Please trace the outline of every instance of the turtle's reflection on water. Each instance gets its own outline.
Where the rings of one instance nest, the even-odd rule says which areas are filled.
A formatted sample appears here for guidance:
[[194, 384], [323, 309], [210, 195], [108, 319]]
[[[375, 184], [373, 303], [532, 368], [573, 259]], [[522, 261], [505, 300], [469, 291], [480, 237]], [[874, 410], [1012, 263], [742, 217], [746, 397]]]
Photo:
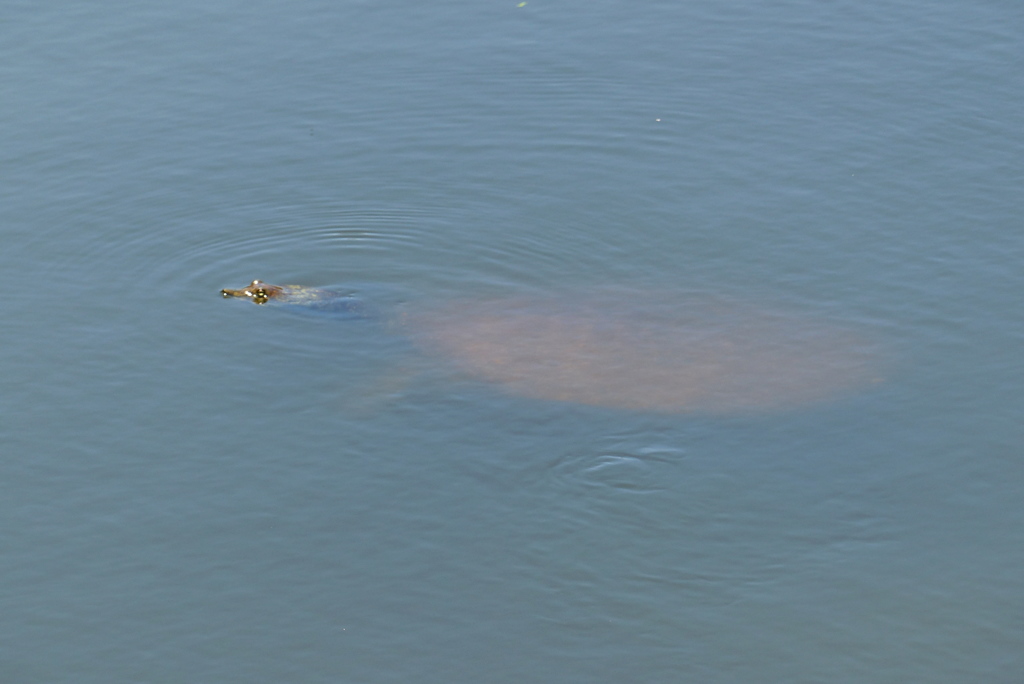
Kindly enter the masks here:
[[539, 300], [519, 299], [459, 302], [408, 320], [410, 329], [424, 345], [454, 360], [462, 370], [523, 396], [619, 408], [667, 412], [725, 412], [782, 408], [823, 400], [879, 380], [873, 345], [847, 329], [814, 319], [715, 299], [685, 300], [635, 293], [615, 296]]

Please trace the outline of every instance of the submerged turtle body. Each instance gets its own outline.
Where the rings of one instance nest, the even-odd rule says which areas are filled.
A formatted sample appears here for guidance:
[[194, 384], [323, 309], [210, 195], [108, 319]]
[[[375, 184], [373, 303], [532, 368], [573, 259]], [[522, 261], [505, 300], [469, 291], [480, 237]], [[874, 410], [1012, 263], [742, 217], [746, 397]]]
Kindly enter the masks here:
[[224, 298], [244, 298], [260, 305], [271, 303], [319, 311], [359, 315], [363, 314], [363, 303], [349, 294], [328, 289], [308, 287], [297, 285], [274, 285], [255, 279], [249, 285], [239, 289], [222, 288], [221, 293]]
[[410, 329], [424, 347], [452, 360], [466, 374], [495, 384], [516, 395], [581, 404], [670, 413], [698, 412], [725, 413], [781, 409], [828, 399], [877, 381], [875, 352], [870, 342], [849, 330], [826, 321], [759, 306], [709, 298], [684, 298], [651, 292], [608, 292], [590, 296], [537, 297], [460, 301], [409, 315]]

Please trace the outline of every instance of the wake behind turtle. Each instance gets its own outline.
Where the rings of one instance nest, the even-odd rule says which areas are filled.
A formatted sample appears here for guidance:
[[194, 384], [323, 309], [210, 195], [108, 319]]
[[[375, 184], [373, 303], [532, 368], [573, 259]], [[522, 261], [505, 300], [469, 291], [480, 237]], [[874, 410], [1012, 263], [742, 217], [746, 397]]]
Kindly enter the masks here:
[[[843, 327], [809, 317], [714, 297], [688, 297], [654, 292], [604, 293], [555, 297], [466, 300], [415, 309], [395, 318], [397, 326], [422, 348], [451, 361], [458, 371], [520, 396], [625, 409], [674, 413], [695, 412], [721, 413], [785, 408], [832, 398], [878, 380], [875, 349], [863, 337]], [[258, 304], [279, 303], [319, 310], [359, 308], [359, 300], [340, 292], [300, 286], [274, 286], [256, 280], [245, 289], [221, 291], [225, 297], [245, 297]]]

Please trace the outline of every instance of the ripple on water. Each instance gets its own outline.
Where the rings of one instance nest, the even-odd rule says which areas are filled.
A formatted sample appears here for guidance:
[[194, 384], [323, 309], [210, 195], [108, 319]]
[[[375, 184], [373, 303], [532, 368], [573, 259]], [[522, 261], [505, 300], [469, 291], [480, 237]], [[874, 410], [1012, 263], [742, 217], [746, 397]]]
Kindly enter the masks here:
[[665, 469], [674, 467], [683, 457], [682, 449], [670, 447], [631, 447], [627, 445], [617, 444], [592, 451], [567, 455], [552, 464], [549, 471], [551, 477], [563, 484], [618, 491], [633, 494], [648, 494], [662, 491], [665, 487]]
[[417, 249], [422, 243], [421, 218], [416, 212], [396, 211], [385, 212], [370, 209], [322, 212], [323, 215], [281, 216], [256, 226], [245, 226], [204, 238], [176, 251], [162, 270], [171, 271], [184, 268], [199, 280], [230, 283], [236, 280], [247, 282], [255, 278], [271, 281], [302, 281], [297, 284], [326, 285], [367, 280], [374, 265], [394, 259], [396, 254]]
[[137, 225], [85, 226], [47, 249], [52, 258], [45, 264], [50, 273], [40, 275], [41, 280], [70, 279], [84, 287], [96, 280], [106, 289], [118, 288], [126, 296], [145, 282], [148, 291], [175, 292], [179, 298], [194, 293], [195, 297], [215, 296], [220, 288], [259, 278], [270, 281], [325, 285], [379, 281], [389, 267], [424, 249], [433, 213], [413, 208], [378, 209], [357, 207], [317, 208], [289, 211], [288, 207], [248, 207], [232, 215], [226, 210], [214, 215], [197, 215], [184, 209], [161, 216], [159, 224]]

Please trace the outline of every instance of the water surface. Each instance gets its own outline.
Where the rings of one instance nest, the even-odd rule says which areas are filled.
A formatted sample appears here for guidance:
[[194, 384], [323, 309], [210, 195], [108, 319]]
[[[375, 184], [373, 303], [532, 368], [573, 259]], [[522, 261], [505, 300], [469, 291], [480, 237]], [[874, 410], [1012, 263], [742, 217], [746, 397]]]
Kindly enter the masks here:
[[[5, 682], [796, 682], [1015, 682], [1023, 669], [1021, 468], [1023, 308], [1021, 9], [1009, 3], [680, 4], [676, 2], [299, 3], [8, 3], [0, 33], [0, 224], [5, 291], [0, 382], [0, 572], [0, 678]], [[351, 289], [381, 313], [367, 320], [338, 320], [222, 301], [218, 291], [254, 280]], [[687, 400], [650, 389], [718, 386], [693, 370], [747, 368], [736, 389]], [[611, 364], [590, 371], [572, 345], [581, 340]], [[813, 390], [778, 402], [779, 377]], [[649, 293], [608, 304], [600, 292]], [[494, 360], [518, 348], [510, 376]]]

